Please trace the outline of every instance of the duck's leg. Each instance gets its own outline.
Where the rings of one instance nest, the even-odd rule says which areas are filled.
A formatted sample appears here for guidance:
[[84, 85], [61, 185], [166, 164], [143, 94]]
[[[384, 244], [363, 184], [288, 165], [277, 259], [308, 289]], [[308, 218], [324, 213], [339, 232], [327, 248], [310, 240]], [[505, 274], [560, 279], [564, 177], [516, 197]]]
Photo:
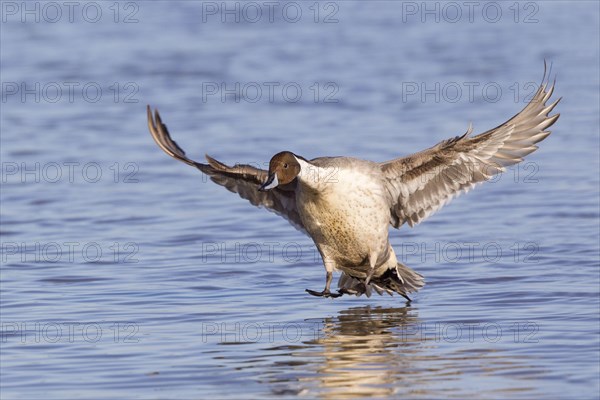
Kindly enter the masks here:
[[321, 297], [328, 297], [335, 298], [339, 297], [343, 295], [343, 293], [331, 293], [330, 288], [333, 277], [333, 263], [324, 259], [324, 263], [326, 270], [326, 284], [324, 290], [320, 292], [314, 291], [306, 288], [306, 292], [314, 296]]
[[359, 296], [366, 293], [368, 289], [369, 284], [375, 272], [376, 268], [377, 254], [371, 253], [369, 259], [369, 269], [366, 278], [362, 279], [358, 279], [359, 283], [352, 288], [355, 294]]
[[369, 257], [369, 262], [370, 268], [366, 278], [364, 282], [365, 288], [366, 292], [366, 288], [369, 284], [372, 277], [375, 271], [376, 263], [378, 258], [377, 254], [371, 253]]
[[332, 280], [333, 276], [332, 271], [327, 271], [326, 274], [326, 285], [323, 291], [319, 292], [308, 289], [305, 291], [314, 296], [321, 297], [328, 297], [335, 298], [339, 297], [343, 295], [343, 293], [331, 293], [330, 291], [330, 287]]

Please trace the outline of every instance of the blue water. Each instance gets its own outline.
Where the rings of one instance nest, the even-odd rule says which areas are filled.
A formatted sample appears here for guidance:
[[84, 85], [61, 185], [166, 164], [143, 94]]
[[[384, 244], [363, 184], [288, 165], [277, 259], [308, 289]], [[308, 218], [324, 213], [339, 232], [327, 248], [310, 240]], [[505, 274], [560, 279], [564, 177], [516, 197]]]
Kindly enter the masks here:
[[[1, 309], [0, 398], [7, 399], [316, 398], [394, 397], [399, 398], [599, 398], [599, 9], [594, 1], [480, 3], [472, 12], [462, 3], [424, 3], [382, 1], [306, 2], [276, 3], [272, 11], [264, 3], [143, 2], [78, 3], [71, 18], [67, 6], [41, 3], [2, 2], [1, 39]], [[391, 240], [401, 261], [425, 275], [428, 283], [409, 306], [399, 297], [318, 299], [303, 291], [323, 287], [324, 269], [309, 239], [275, 215], [254, 207], [160, 152], [146, 128], [145, 104], [158, 107], [175, 138], [193, 159], [207, 153], [227, 163], [245, 162], [263, 167], [273, 153], [286, 149], [309, 158], [326, 155], [348, 155], [380, 161], [418, 151], [465, 131], [471, 121], [477, 133], [498, 125], [520, 110], [542, 76], [544, 59], [551, 61], [561, 116], [551, 135], [525, 163], [456, 200], [421, 225], [391, 232]]]

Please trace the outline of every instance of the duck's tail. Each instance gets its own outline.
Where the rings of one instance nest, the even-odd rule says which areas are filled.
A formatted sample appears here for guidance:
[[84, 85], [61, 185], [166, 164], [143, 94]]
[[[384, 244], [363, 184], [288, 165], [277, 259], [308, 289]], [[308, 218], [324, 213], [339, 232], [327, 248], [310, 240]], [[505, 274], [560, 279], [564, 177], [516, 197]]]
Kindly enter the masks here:
[[373, 277], [365, 291], [364, 280], [360, 280], [347, 275], [343, 273], [340, 278], [338, 285], [340, 289], [347, 293], [359, 295], [366, 294], [369, 298], [374, 289], [379, 294], [387, 293], [391, 295], [395, 292], [401, 295], [410, 301], [408, 293], [416, 292], [425, 285], [424, 277], [404, 264], [397, 262], [396, 269], [389, 269], [382, 275], [378, 277]]
[[416, 292], [425, 285], [424, 277], [404, 264], [397, 262], [397, 265], [395, 269], [388, 269], [382, 276], [372, 280], [373, 284], [382, 288], [389, 293], [390, 290], [394, 292], [398, 293], [410, 301], [410, 298], [406, 295], [409, 293]]

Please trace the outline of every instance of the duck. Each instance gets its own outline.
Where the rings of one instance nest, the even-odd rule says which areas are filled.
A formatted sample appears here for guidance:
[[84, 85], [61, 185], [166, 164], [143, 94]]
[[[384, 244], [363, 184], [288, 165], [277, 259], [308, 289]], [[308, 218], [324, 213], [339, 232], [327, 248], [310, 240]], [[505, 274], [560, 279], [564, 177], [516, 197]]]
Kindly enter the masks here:
[[[312, 296], [334, 298], [344, 295], [399, 294], [410, 302], [409, 294], [416, 292], [425, 285], [424, 277], [398, 260], [389, 240], [390, 227], [398, 229], [405, 224], [412, 228], [427, 219], [455, 197], [503, 172], [507, 167], [523, 161], [524, 157], [538, 149], [537, 144], [550, 135], [548, 128], [556, 122], [560, 114], [549, 115], [562, 98], [547, 105], [553, 93], [556, 81], [551, 83], [544, 77], [530, 101], [522, 110], [501, 125], [474, 136], [471, 123], [465, 134], [442, 141], [427, 149], [414, 154], [380, 162], [342, 156], [307, 159], [290, 151], [282, 151], [272, 156], [267, 170], [247, 164], [227, 165], [206, 154], [206, 163], [191, 160], [172, 138], [158, 111], [147, 106], [148, 128], [156, 144], [168, 155], [201, 171], [215, 183], [238, 195], [255, 206], [262, 207], [281, 216], [312, 239], [322, 259], [325, 272], [325, 285], [322, 291], [305, 289]], [[340, 272], [337, 292], [331, 289], [334, 271]]]

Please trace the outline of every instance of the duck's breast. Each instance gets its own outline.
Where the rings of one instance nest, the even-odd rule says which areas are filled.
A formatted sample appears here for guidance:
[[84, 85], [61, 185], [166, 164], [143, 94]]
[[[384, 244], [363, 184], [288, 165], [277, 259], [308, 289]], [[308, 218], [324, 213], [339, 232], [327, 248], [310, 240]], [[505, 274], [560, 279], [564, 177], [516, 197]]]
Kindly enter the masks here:
[[388, 238], [389, 207], [386, 200], [384, 187], [379, 176], [370, 169], [340, 168], [335, 173], [331, 174], [328, 183], [317, 189], [301, 184], [298, 191], [297, 200], [298, 208], [305, 227], [315, 242], [322, 250], [326, 256], [334, 258], [340, 263], [357, 264], [367, 262], [369, 255], [387, 248]]

